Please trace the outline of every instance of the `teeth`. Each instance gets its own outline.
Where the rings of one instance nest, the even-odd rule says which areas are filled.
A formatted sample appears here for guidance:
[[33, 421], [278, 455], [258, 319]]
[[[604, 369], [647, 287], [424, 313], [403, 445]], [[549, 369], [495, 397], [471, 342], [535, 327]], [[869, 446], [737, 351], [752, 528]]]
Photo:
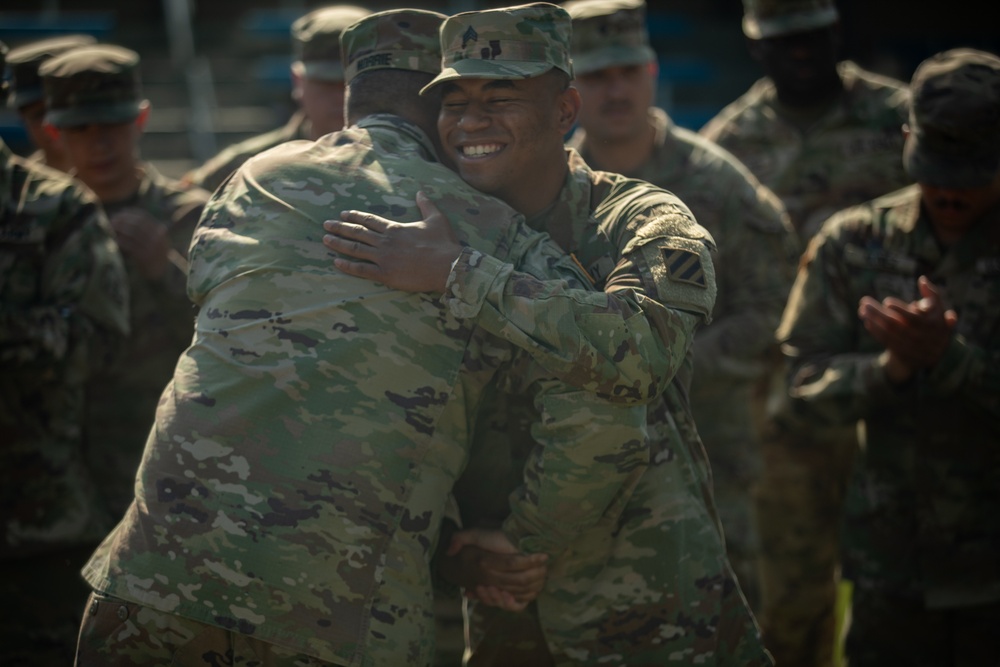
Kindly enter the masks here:
[[462, 147], [463, 155], [469, 157], [475, 157], [494, 153], [500, 150], [501, 146], [498, 144], [489, 144], [485, 145], [467, 146]]

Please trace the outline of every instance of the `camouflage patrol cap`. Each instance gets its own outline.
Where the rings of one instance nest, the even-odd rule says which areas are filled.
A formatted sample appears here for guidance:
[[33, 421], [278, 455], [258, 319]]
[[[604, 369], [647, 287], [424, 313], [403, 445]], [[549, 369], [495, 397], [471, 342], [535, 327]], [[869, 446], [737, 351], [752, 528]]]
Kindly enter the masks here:
[[40, 66], [49, 59], [76, 47], [94, 44], [97, 40], [88, 34], [60, 36], [33, 42], [14, 48], [8, 53], [7, 62], [9, 70], [11, 93], [8, 103], [9, 107], [19, 109], [44, 99], [44, 92], [39, 70]]
[[649, 37], [645, 22], [646, 16], [646, 4], [644, 0], [569, 0], [561, 5], [572, 17], [572, 31], [571, 50], [574, 72], [578, 76], [609, 67], [644, 64], [656, 59], [656, 54], [649, 44]]
[[571, 22], [568, 12], [556, 5], [548, 3], [534, 3], [518, 6], [460, 13], [447, 18], [441, 28], [442, 71], [421, 93], [440, 83], [461, 78], [494, 79], [522, 79], [536, 77], [555, 67], [573, 76], [569, 49]]
[[339, 82], [344, 80], [344, 72], [341, 58], [340, 37], [343, 30], [360, 19], [370, 14], [369, 10], [353, 5], [334, 5], [317, 9], [297, 19], [291, 26], [294, 59], [293, 68], [298, 75], [315, 80]]
[[447, 17], [443, 14], [417, 9], [399, 9], [380, 12], [366, 16], [344, 30], [340, 39], [343, 63], [345, 63], [345, 83], [350, 82], [357, 74], [378, 69], [399, 69], [436, 74], [440, 72], [441, 56], [439, 36], [440, 26]]
[[978, 50], [962, 48], [939, 53], [921, 62], [911, 80], [912, 101], [909, 122], [909, 135], [904, 146], [903, 159], [908, 173], [915, 181], [942, 187], [978, 187], [988, 184], [1000, 171], [1000, 58], [993, 54]]
[[134, 51], [117, 45], [92, 45], [79, 47], [52, 58], [41, 65], [39, 73], [43, 80], [47, 110], [45, 121], [57, 127], [92, 124], [111, 124], [132, 121], [139, 115], [143, 101], [140, 90], [139, 55]]
[[833, 0], [743, 0], [744, 12], [742, 25], [744, 34], [751, 39], [764, 39], [813, 30], [834, 25], [839, 21], [839, 14]]

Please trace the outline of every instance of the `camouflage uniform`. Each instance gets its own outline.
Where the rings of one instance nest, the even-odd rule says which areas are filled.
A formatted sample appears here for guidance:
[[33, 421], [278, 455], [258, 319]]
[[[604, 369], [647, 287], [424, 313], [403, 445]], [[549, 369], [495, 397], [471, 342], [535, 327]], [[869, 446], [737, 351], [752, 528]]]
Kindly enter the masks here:
[[[648, 360], [658, 379], [647, 422], [652, 462], [629, 496], [617, 498], [618, 511], [576, 539], [569, 550], [551, 563], [546, 586], [529, 614], [512, 614], [471, 604], [469, 665], [502, 664], [641, 665], [699, 661], [711, 656], [722, 664], [771, 664], [760, 643], [757, 628], [728, 563], [713, 506], [708, 465], [686, 401], [692, 363], [690, 349], [695, 329], [709, 318], [715, 296], [714, 243], [679, 199], [648, 183], [590, 169], [574, 150], [568, 151], [569, 177], [552, 207], [528, 223], [547, 232], [585, 268], [597, 288], [605, 290], [612, 300], [633, 293], [661, 350]], [[527, 7], [465, 13], [450, 17], [441, 30], [444, 66], [439, 82], [460, 78], [511, 78], [538, 75], [553, 66], [568, 69], [569, 15], [546, 4]], [[476, 433], [474, 461], [455, 490], [465, 525], [496, 525], [503, 512], [502, 498], [513, 488], [522, 461], [532, 409], [521, 397], [493, 397], [492, 410]], [[508, 308], [507, 295], [518, 293], [516, 275], [505, 284], [458, 261], [450, 278], [466, 293], [479, 294], [501, 319], [483, 325], [501, 332], [525, 332], [528, 323], [572, 313], [572, 304], [538, 300]], [[474, 30], [477, 44], [503, 44], [515, 29], [523, 46], [481, 61], [477, 45], [462, 44]], [[562, 365], [560, 340], [556, 337], [536, 350], [546, 367]], [[475, 467], [477, 452], [510, 452], [507, 467], [494, 457]], [[532, 55], [518, 63], [518, 53]]]
[[[86, 436], [91, 465], [102, 474], [101, 494], [114, 520], [119, 519], [133, 498], [134, 476], [162, 389], [171, 377], [177, 358], [191, 340], [194, 309], [186, 294], [187, 253], [196, 224], [209, 194], [198, 188], [187, 188], [159, 174], [149, 162], [135, 165], [142, 175], [136, 191], [126, 200], [101, 202], [109, 220], [122, 211], [141, 210], [168, 228], [172, 247], [167, 268], [159, 279], [148, 279], [126, 252], [125, 264], [129, 279], [131, 336], [116, 367], [92, 378], [88, 386], [88, 410]], [[134, 116], [139, 98], [136, 53], [117, 47], [104, 45], [84, 48], [48, 60], [41, 69], [53, 124], [60, 128], [92, 122], [119, 122]]]
[[[754, 383], [764, 375], [767, 360], [774, 354], [773, 338], [792, 283], [799, 253], [798, 241], [779, 200], [726, 151], [688, 130], [676, 126], [662, 109], [649, 108], [649, 125], [654, 131], [650, 160], [624, 175], [653, 183], [679, 196], [719, 245], [716, 278], [719, 293], [712, 314], [712, 326], [698, 330], [694, 344], [694, 371], [690, 399], [693, 415], [711, 462], [714, 496], [725, 533], [727, 553], [745, 594], [754, 608], [760, 606], [756, 567], [758, 543], [750, 496], [761, 467], [751, 405]], [[563, 5], [573, 18], [573, 53], [576, 76], [608, 67], [649, 63], [648, 40], [644, 19], [645, 3], [602, 0], [577, 0]], [[596, 167], [584, 127], [578, 128], [569, 142], [589, 164]]]
[[[1000, 429], [1000, 375], [1000, 206], [994, 205], [958, 240], [948, 247], [938, 241], [919, 186], [911, 186], [833, 216], [810, 245], [779, 333], [790, 361], [792, 405], [800, 414], [824, 423], [860, 423], [862, 444], [845, 501], [844, 576], [854, 583], [853, 623], [846, 643], [850, 665], [983, 665], [997, 662], [992, 629], [1000, 618], [1000, 523], [1000, 457], [995, 438]], [[945, 188], [994, 187], [1000, 166], [1000, 57], [962, 49], [929, 58], [915, 71], [911, 136], [906, 148], [908, 169], [918, 182]], [[900, 385], [891, 384], [884, 371], [883, 348], [866, 330], [857, 314], [861, 297], [895, 297], [908, 302], [922, 298], [916, 285], [921, 274], [943, 289], [945, 305], [959, 315], [950, 341], [939, 363]], [[916, 632], [885, 632], [885, 621], [909, 628]]]
[[[837, 571], [837, 522], [857, 443], [853, 428], [774, 422], [788, 391], [779, 359], [770, 369], [769, 387], [761, 387], [754, 409], [760, 424], [763, 468], [756, 505], [761, 552], [762, 607], [759, 615], [767, 644], [780, 664], [829, 664], [832, 660]], [[796, 124], [795, 112], [780, 104], [773, 81], [764, 77], [710, 121], [699, 133], [730, 151], [782, 200], [804, 248], [825, 220], [835, 212], [909, 184], [899, 157], [902, 145], [901, 127], [907, 117], [908, 93], [903, 83], [865, 71], [847, 60], [837, 67], [845, 89], [839, 99], [805, 129]], [[831, 0], [745, 0], [744, 30], [751, 39], [775, 37], [793, 32], [831, 26], [838, 18]]]
[[[292, 66], [302, 76], [325, 81], [340, 82], [344, 80], [343, 67], [340, 58], [339, 38], [342, 30], [369, 13], [367, 9], [350, 5], [335, 5], [317, 9], [296, 20], [291, 27], [294, 62]], [[232, 173], [249, 158], [287, 141], [311, 139], [310, 124], [305, 114], [300, 110], [293, 114], [284, 126], [244, 140], [228, 147], [199, 167], [182, 176], [182, 182], [213, 191]]]
[[23, 665], [71, 664], [80, 613], [87, 595], [77, 572], [109, 526], [97, 508], [95, 484], [84, 457], [82, 437], [84, 384], [89, 375], [109, 364], [128, 332], [127, 284], [121, 259], [106, 220], [93, 195], [59, 171], [23, 163], [0, 141], [0, 443], [0, 505], [2, 509], [0, 553], [4, 574], [1, 590], [7, 605], [0, 621], [0, 664]]
[[[537, 365], [522, 375], [500, 374], [516, 357], [515, 348], [477, 326], [476, 318], [456, 316], [439, 296], [402, 293], [336, 272], [322, 243], [322, 223], [335, 208], [370, 208], [403, 221], [419, 215], [413, 198], [424, 189], [457, 222], [466, 261], [478, 266], [481, 248], [537, 276], [563, 275], [568, 282], [534, 283], [530, 297], [556, 296], [586, 280], [573, 263], [505, 206], [470, 189], [435, 159], [431, 141], [418, 127], [397, 116], [375, 115], [317, 142], [291, 142], [249, 160], [215, 193], [192, 245], [189, 294], [200, 307], [195, 336], [164, 393], [139, 474], [136, 501], [87, 566], [84, 575], [97, 591], [233, 632], [236, 644], [255, 640], [341, 665], [427, 665], [433, 650], [430, 561], [449, 490], [466, 462], [469, 437], [486, 389], [502, 378], [510, 389], [532, 395], [547, 417], [532, 429], [540, 447], [505, 528], [514, 541], [558, 554], [575, 533], [601, 520], [611, 501], [648, 461], [642, 406], [618, 406], [555, 381]], [[423, 48], [417, 37], [434, 42], [442, 15], [414, 10], [379, 13], [355, 26], [359, 43], [375, 26], [406, 38], [386, 54]], [[621, 315], [607, 310], [607, 298], [595, 292], [593, 318], [612, 327]], [[403, 60], [407, 69], [438, 67], [439, 58]], [[84, 626], [80, 645], [92, 639]], [[105, 642], [119, 631], [108, 627]]]

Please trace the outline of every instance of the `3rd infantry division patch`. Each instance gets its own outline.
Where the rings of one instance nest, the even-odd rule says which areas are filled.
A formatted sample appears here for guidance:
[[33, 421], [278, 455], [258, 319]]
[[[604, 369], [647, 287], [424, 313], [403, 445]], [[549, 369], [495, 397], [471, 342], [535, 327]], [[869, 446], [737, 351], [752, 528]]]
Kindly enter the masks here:
[[661, 248], [668, 276], [671, 280], [691, 284], [707, 289], [705, 274], [700, 261], [700, 256], [695, 252], [686, 249], [668, 248]]

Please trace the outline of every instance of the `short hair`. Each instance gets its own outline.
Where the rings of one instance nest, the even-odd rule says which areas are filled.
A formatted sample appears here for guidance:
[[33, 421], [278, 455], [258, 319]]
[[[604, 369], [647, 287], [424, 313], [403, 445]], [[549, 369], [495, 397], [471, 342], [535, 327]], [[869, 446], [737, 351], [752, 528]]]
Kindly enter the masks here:
[[349, 124], [367, 115], [379, 113], [390, 113], [407, 117], [414, 115], [421, 119], [436, 118], [440, 101], [440, 95], [420, 95], [419, 91], [434, 78], [433, 74], [415, 71], [392, 69], [377, 69], [358, 74], [347, 84], [346, 113]]

